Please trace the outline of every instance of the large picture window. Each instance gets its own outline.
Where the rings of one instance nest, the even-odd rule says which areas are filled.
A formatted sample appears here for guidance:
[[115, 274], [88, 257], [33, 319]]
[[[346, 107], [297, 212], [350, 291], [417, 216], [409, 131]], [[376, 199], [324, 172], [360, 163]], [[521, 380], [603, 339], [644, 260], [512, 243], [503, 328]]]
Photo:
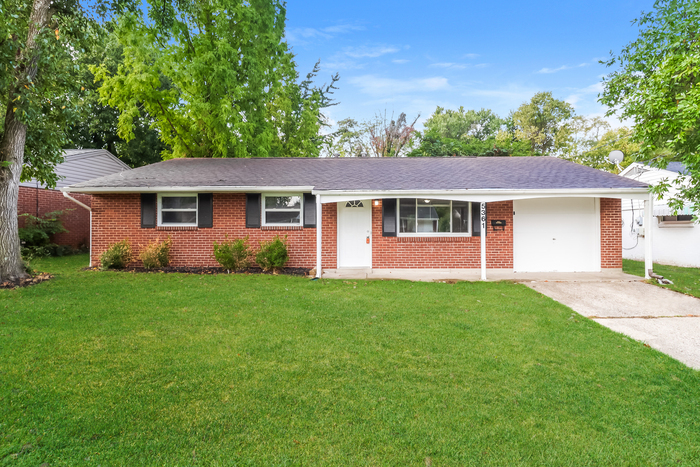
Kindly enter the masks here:
[[197, 226], [197, 219], [198, 197], [196, 194], [163, 194], [158, 196], [158, 225], [163, 226]]
[[292, 195], [263, 195], [263, 225], [302, 225], [302, 194], [294, 194]]
[[432, 235], [470, 235], [471, 229], [471, 203], [464, 201], [457, 201], [426, 199], [399, 199], [399, 234]]

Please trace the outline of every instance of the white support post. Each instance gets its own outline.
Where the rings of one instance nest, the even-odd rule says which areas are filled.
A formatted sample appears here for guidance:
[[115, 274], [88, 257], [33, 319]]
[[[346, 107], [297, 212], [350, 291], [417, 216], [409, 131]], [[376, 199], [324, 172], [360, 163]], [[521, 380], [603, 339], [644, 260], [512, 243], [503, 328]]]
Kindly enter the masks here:
[[481, 281], [487, 281], [486, 272], [486, 233], [487, 229], [486, 224], [486, 203], [483, 201], [480, 205], [480, 215], [481, 229], [480, 233], [481, 239]]
[[321, 195], [317, 193], [316, 198], [316, 257], [317, 255], [316, 264], [316, 277], [321, 279], [322, 273], [322, 210]]
[[653, 260], [652, 256], [653, 246], [652, 242], [653, 210], [654, 197], [653, 193], [649, 193], [648, 200], [645, 200], [644, 211], [644, 222], [645, 268], [645, 279], [650, 279], [650, 273], [653, 268]]

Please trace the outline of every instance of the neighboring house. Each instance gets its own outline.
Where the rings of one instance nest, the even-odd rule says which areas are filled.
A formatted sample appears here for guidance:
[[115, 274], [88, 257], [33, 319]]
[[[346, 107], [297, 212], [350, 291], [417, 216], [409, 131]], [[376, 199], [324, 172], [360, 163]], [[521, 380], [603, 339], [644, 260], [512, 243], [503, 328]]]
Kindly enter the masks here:
[[[18, 214], [26, 213], [39, 217], [49, 212], [70, 209], [62, 218], [62, 224], [69, 232], [57, 234], [51, 239], [55, 243], [61, 245], [68, 245], [74, 248], [85, 247], [89, 246], [90, 226], [89, 211], [75, 204], [65, 197], [60, 190], [67, 186], [131, 169], [109, 152], [102, 149], [91, 149], [77, 150], [64, 150], [64, 162], [56, 166], [56, 173], [59, 178], [55, 189], [47, 189], [43, 187], [35, 180], [20, 183], [18, 205]], [[91, 201], [91, 195], [79, 195], [75, 198], [90, 207]], [[24, 225], [21, 217], [20, 226]]]
[[[647, 229], [652, 228], [653, 259], [658, 263], [688, 267], [700, 267], [700, 226], [693, 222], [693, 210], [686, 206], [681, 212], [675, 213], [667, 205], [668, 199], [677, 194], [677, 190], [672, 183], [668, 194], [661, 200], [655, 201], [651, 225], [644, 224], [642, 208], [638, 200], [624, 200], [622, 206], [623, 224], [622, 231], [623, 259], [643, 260]], [[672, 182], [687, 173], [681, 162], [670, 162], [665, 170], [638, 163], [632, 163], [619, 175], [655, 186], [664, 179]]]
[[95, 264], [110, 244], [128, 238], [136, 250], [157, 238], [173, 237], [172, 262], [174, 266], [214, 266], [212, 243], [226, 238], [249, 238], [252, 245], [279, 234], [289, 238], [290, 267], [326, 268], [432, 268], [481, 269], [483, 278], [487, 267], [516, 272], [541, 271], [600, 271], [604, 269], [621, 269], [620, 199], [648, 199], [648, 185], [556, 158], [548, 157], [452, 157], [448, 158], [419, 158], [175, 159], [63, 188], [64, 192], [93, 195], [93, 247], [91, 259]]

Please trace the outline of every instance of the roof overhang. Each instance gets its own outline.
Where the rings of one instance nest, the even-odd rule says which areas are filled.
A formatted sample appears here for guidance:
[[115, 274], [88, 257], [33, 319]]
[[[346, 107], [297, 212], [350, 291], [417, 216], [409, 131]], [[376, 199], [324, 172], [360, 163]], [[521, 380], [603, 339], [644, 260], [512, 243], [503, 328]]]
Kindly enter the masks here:
[[491, 202], [523, 199], [544, 198], [581, 197], [591, 197], [648, 200], [649, 192], [647, 188], [608, 188], [596, 188], [594, 189], [558, 189], [536, 190], [513, 190], [499, 189], [477, 190], [422, 190], [410, 191], [406, 190], [372, 191], [313, 190], [312, 194], [321, 195], [322, 203], [340, 202], [361, 199], [402, 198], [420, 198], [454, 200], [478, 202]]
[[405, 198], [424, 198], [458, 200], [478, 202], [490, 202], [532, 198], [597, 197], [646, 200], [649, 192], [647, 188], [596, 188], [574, 189], [538, 189], [524, 190], [490, 189], [420, 190], [318, 190], [311, 186], [191, 186], [187, 187], [175, 186], [131, 187], [79, 187], [68, 186], [60, 190], [65, 192], [90, 194], [149, 193], [282, 193], [309, 192], [320, 195], [323, 203], [339, 202], [360, 199]]
[[97, 194], [106, 194], [110, 193], [114, 194], [125, 193], [230, 193], [279, 193], [310, 192], [315, 188], [311, 186], [221, 186], [165, 186], [143, 187], [80, 187], [68, 186], [61, 189], [61, 191], [72, 193]]

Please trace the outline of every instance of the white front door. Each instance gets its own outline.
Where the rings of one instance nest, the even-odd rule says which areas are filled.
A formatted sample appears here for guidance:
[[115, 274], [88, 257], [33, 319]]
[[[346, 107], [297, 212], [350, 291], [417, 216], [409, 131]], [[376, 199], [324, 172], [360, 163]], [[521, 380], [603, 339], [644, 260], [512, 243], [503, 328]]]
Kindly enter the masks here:
[[338, 215], [337, 234], [338, 268], [371, 268], [371, 200], [355, 200], [357, 201], [341, 202], [337, 203]]
[[596, 272], [601, 270], [600, 253], [600, 224], [599, 203], [596, 198], [544, 198], [540, 199], [514, 200], [513, 205], [514, 210], [513, 227], [513, 267], [515, 272]]

